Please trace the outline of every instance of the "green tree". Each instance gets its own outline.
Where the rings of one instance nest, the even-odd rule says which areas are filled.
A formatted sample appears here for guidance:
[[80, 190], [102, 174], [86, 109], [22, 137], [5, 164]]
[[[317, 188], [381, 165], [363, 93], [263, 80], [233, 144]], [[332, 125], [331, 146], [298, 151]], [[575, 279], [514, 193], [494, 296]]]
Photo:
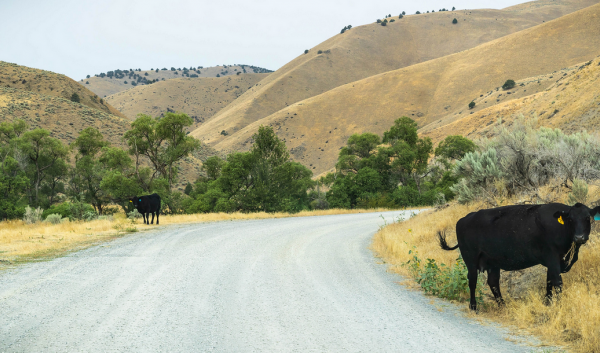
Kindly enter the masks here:
[[458, 22], [456, 18], [454, 18], [452, 22], [452, 24], [457, 24]]
[[511, 79], [509, 79], [504, 83], [502, 87], [504, 90], [508, 90], [514, 88], [516, 85], [515, 81]]
[[70, 99], [71, 101], [76, 103], [80, 103], [80, 98], [78, 94], [77, 93], [73, 93]]
[[477, 104], [473, 101], [471, 102], [470, 102], [468, 106], [469, 106], [469, 109], [473, 109], [476, 105]]
[[47, 177], [49, 169], [59, 160], [67, 157], [68, 151], [68, 147], [57, 139], [50, 137], [50, 133], [46, 130], [42, 129], [36, 129], [23, 133], [19, 143], [19, 149], [23, 154], [25, 161], [28, 165], [28, 172], [29, 178], [33, 184], [34, 194], [30, 203], [38, 207], [40, 201], [39, 194], [41, 183]]
[[459, 135], [450, 135], [445, 138], [442, 142], [440, 142], [434, 153], [436, 157], [440, 157], [444, 158], [448, 160], [459, 160], [463, 158], [465, 154], [473, 152], [476, 150], [476, 146], [474, 142], [469, 139]]
[[200, 147], [200, 142], [192, 137], [186, 135], [185, 129], [193, 124], [193, 120], [188, 115], [167, 112], [162, 118], [153, 118], [148, 115], [140, 114], [132, 124], [132, 129], [126, 132], [124, 137], [129, 147], [130, 153], [135, 156], [136, 166], [136, 171], [140, 180], [142, 179], [139, 172], [140, 157], [146, 157], [154, 169], [145, 188], [149, 191], [152, 183], [157, 178], [164, 178], [167, 182], [169, 192], [176, 179], [178, 171], [177, 164], [184, 158]]

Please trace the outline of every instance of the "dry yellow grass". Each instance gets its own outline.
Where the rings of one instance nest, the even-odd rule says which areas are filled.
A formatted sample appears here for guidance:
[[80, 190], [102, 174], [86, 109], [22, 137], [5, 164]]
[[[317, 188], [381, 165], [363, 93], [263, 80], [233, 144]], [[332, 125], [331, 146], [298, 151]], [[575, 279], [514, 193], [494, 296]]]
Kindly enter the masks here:
[[[545, 268], [539, 266], [529, 271], [530, 276], [523, 285], [527, 290], [517, 299], [508, 287], [510, 277], [508, 272], [502, 272], [501, 290], [507, 302], [505, 309], [498, 309], [492, 299], [488, 298], [486, 308], [480, 311], [480, 315], [537, 335], [548, 344], [564, 346], [576, 352], [600, 352], [600, 234], [596, 223], [587, 244], [581, 248], [579, 260], [568, 274], [563, 274], [564, 290], [559, 300], [549, 307], [543, 304], [545, 273]], [[390, 265], [390, 270], [409, 277], [408, 268], [401, 266], [410, 259], [409, 250], [416, 246], [421, 259], [432, 258], [441, 263], [452, 264], [459, 255], [459, 251], [442, 251], [436, 237], [436, 231], [446, 229], [450, 245], [456, 244], [455, 224], [461, 218], [470, 212], [486, 207], [482, 204], [462, 205], [454, 204], [442, 210], [424, 212], [403, 223], [396, 223], [388, 226], [375, 235], [372, 247], [383, 260]], [[468, 303], [462, 303], [464, 310], [468, 310]], [[491, 295], [487, 287], [486, 292]]]
[[[289, 147], [295, 160], [311, 167], [316, 175], [334, 166], [341, 147], [352, 133], [372, 132], [381, 134], [392, 125], [394, 120], [402, 116], [407, 116], [416, 120], [421, 127], [447, 117], [449, 123], [470, 113], [468, 106], [469, 102], [499, 87], [508, 79], [520, 80], [549, 73], [595, 58], [600, 52], [600, 37], [591, 34], [600, 31], [600, 3], [587, 8], [559, 18], [483, 44], [471, 49], [400, 69], [383, 73], [341, 86], [291, 105], [259, 120], [253, 121], [227, 137], [213, 137], [203, 134], [200, 130], [205, 129], [212, 134], [222, 129], [220, 123], [227, 116], [243, 121], [250, 115], [233, 110], [245, 96], [252, 94], [254, 87], [197, 130], [192, 135], [203, 137], [210, 143], [219, 141], [213, 146], [218, 150], [227, 151], [248, 149], [251, 144], [251, 137], [260, 125], [270, 125]], [[548, 86], [532, 85], [525, 93], [532, 94]], [[258, 89], [275, 79], [277, 71], [261, 82]], [[247, 99], [249, 109], [255, 104], [267, 104], [259, 96], [252, 105]], [[454, 36], [458, 28], [451, 27], [445, 29]], [[349, 32], [361, 33], [362, 26]], [[228, 131], [235, 130], [234, 125], [226, 125]], [[403, 25], [397, 21], [386, 27]], [[370, 28], [376, 33], [384, 29]], [[333, 51], [318, 60], [325, 60]]]
[[[155, 229], [157, 225], [144, 225], [140, 219], [133, 223], [122, 214], [105, 219], [86, 222], [80, 221], [63, 223], [54, 225], [46, 222], [41, 222], [33, 224], [26, 224], [22, 221], [12, 221], [0, 222], [0, 267], [8, 264], [54, 257], [70, 251], [81, 249], [101, 242], [110, 240], [131, 232]], [[169, 215], [160, 217], [161, 226], [173, 224], [259, 219], [331, 215], [389, 211], [385, 209], [355, 210], [333, 209], [318, 211], [304, 211], [292, 214], [286, 213], [240, 213], [217, 213], [182, 215]]]
[[[552, 76], [550, 84], [538, 93], [528, 96], [523, 96], [477, 111], [473, 114], [450, 123], [444, 120], [431, 124], [420, 130], [421, 135], [430, 137], [436, 142], [442, 140], [445, 136], [459, 134], [473, 139], [493, 136], [495, 123], [500, 119], [505, 123], [509, 124], [516, 118], [522, 116], [528, 119], [537, 119], [537, 123], [546, 127], [559, 128], [566, 132], [578, 132], [584, 130], [591, 132], [596, 132], [600, 130], [600, 57], [567, 69], [561, 70], [541, 78], [541, 86]], [[494, 92], [491, 98], [489, 94], [474, 101], [479, 106], [496, 99], [499, 93], [506, 92]], [[523, 91], [531, 85], [537, 85], [537, 78], [526, 79], [522, 88], [517, 81], [517, 88], [510, 91]]]

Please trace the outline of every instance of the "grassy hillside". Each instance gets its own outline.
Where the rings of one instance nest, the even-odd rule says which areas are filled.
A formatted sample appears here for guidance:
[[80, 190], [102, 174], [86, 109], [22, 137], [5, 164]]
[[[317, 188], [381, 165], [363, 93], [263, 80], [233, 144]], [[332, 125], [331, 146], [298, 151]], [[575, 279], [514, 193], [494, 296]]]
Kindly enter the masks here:
[[[339, 150], [351, 134], [369, 131], [380, 134], [391, 126], [395, 119], [402, 116], [408, 116], [416, 120], [420, 127], [442, 119], [449, 123], [470, 113], [468, 103], [496, 91], [508, 79], [520, 80], [553, 72], [600, 55], [600, 3], [577, 12], [526, 30], [493, 41], [463, 52], [375, 76], [336, 88], [323, 94], [301, 101], [249, 125], [213, 146], [219, 150], [235, 150], [247, 148], [252, 134], [261, 124], [274, 126], [279, 136], [285, 139], [295, 159], [312, 168], [317, 174], [334, 166]], [[541, 85], [530, 85], [528, 91], [532, 94], [546, 86]], [[209, 124], [216, 121], [217, 116], [199, 129], [206, 129]], [[194, 136], [204, 136], [194, 131]]]
[[[202, 126], [192, 134], [214, 145], [227, 138], [219, 133], [224, 130], [231, 135], [252, 123], [305, 99], [318, 95], [345, 84], [385, 72], [409, 66], [463, 51], [498, 38], [535, 26], [598, 2], [590, 0], [556, 1], [547, 0], [513, 7], [503, 10], [482, 10], [443, 12], [406, 16], [401, 19], [394, 17], [395, 22], [389, 23], [385, 27], [375, 23], [353, 28], [345, 33], [336, 35], [313, 48], [306, 54], [302, 54], [271, 75], [220, 112], [209, 122]], [[453, 18], [458, 19], [458, 24], [452, 25]]]
[[94, 75], [90, 75], [91, 77], [81, 80], [80, 83], [101, 97], [105, 97], [155, 81], [163, 81], [185, 77], [193, 78], [198, 77], [221, 77], [249, 73], [268, 73], [273, 71], [250, 65], [222, 65], [224, 66], [205, 67], [163, 68], [159, 68], [157, 73], [156, 69], [143, 71], [139, 69], [115, 70]]
[[117, 145], [122, 145], [121, 136], [131, 127], [128, 119], [107, 113], [67, 99], [13, 88], [0, 87], [0, 122], [23, 119], [33, 128], [43, 128], [49, 130], [52, 136], [60, 139], [66, 143], [72, 143], [78, 136], [80, 131], [89, 126], [97, 127], [108, 140]]
[[5, 88], [11, 88], [33, 92], [37, 94], [62, 98], [70, 100], [74, 92], [79, 96], [81, 104], [91, 108], [99, 110], [108, 114], [124, 117], [119, 111], [115, 109], [94, 93], [90, 91], [73, 80], [64, 75], [48, 71], [31, 68], [6, 62], [0, 61], [0, 87]]
[[[432, 124], [422, 129], [422, 134], [430, 137], [435, 141], [439, 141], [449, 134], [460, 134], [474, 139], [486, 136], [491, 137], [494, 133], [494, 127], [498, 121], [509, 124], [517, 117], [523, 116], [532, 119], [536, 119], [539, 125], [556, 128], [569, 132], [576, 132], [586, 130], [590, 132], [600, 132], [600, 57], [574, 67], [551, 74], [552, 83], [547, 89], [532, 95], [509, 100], [481, 110], [450, 123], [439, 126]], [[477, 101], [483, 101], [488, 99], [484, 96]]]
[[149, 85], [139, 86], [107, 97], [106, 101], [118, 109], [129, 118], [134, 119], [139, 112], [153, 116], [158, 116], [168, 111], [182, 112], [187, 114], [194, 119], [195, 123], [193, 129], [209, 119], [224, 107], [229, 104], [268, 75], [266, 72], [262, 74], [245, 74], [221, 77], [178, 78], [159, 82]]

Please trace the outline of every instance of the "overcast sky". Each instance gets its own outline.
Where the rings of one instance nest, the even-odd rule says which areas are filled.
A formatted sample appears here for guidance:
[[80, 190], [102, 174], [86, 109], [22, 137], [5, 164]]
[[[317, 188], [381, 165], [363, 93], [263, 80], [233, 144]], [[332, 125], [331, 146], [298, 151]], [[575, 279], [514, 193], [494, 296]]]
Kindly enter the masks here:
[[248, 64], [275, 70], [310, 48], [338, 33], [346, 25], [361, 26], [389, 14], [397, 16], [402, 10], [411, 15], [418, 10], [423, 11], [454, 7], [458, 9], [491, 8], [499, 9], [523, 2], [516, 0], [448, 0], [395, 1], [389, 0], [306, 0], [300, 1], [264, 0], [258, 1], [238, 0], [200, 1], [169, 0], [0, 0], [0, 60], [65, 74], [76, 80], [95, 74], [115, 69], [170, 67], [209, 66], [228, 64]]

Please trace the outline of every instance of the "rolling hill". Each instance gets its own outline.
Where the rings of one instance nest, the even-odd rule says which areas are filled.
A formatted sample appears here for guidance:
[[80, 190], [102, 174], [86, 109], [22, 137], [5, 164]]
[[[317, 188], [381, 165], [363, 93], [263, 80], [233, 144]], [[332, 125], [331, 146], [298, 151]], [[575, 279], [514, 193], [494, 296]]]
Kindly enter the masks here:
[[[269, 76], [221, 111], [215, 117], [195, 131], [193, 135], [214, 146], [233, 145], [224, 141], [234, 139], [233, 135], [247, 126], [296, 103], [334, 89], [345, 84], [383, 73], [455, 54], [513, 33], [527, 29], [596, 3], [592, 0], [566, 0], [562, 1], [544, 0], [512, 7], [502, 10], [491, 10], [449, 11], [407, 16], [401, 19], [394, 17], [395, 22], [391, 22], [385, 27], [375, 23], [357, 27], [337, 35], [314, 47], [306, 54], [302, 54]], [[454, 18], [458, 19], [458, 25], [451, 24]], [[228, 136], [221, 135], [220, 131], [226, 131]], [[428, 88], [424, 87], [418, 89], [425, 92]]]
[[[529, 95], [542, 91], [551, 85], [552, 73], [575, 64], [588, 61], [600, 54], [600, 3], [587, 8], [545, 23], [486, 43], [465, 51], [400, 69], [387, 72], [341, 86], [324, 93], [296, 103], [250, 124], [222, 139], [210, 140], [218, 150], [227, 151], [248, 149], [253, 134], [260, 125], [269, 125], [274, 127], [280, 137], [285, 140], [295, 159], [310, 167], [318, 174], [331, 168], [337, 158], [338, 152], [351, 134], [369, 131], [380, 134], [391, 126], [394, 120], [402, 115], [414, 118], [421, 127], [440, 121], [450, 124], [470, 113], [467, 105], [475, 99], [501, 95], [508, 96], [508, 92], [500, 92], [500, 86], [508, 79], [521, 80], [547, 74], [547, 79], [526, 87], [518, 86], [510, 94]], [[223, 115], [220, 113], [191, 134], [201, 137], [209, 134], [204, 132], [209, 126], [213, 130]], [[474, 114], [486, 105], [474, 108]], [[231, 111], [231, 104], [224, 111]]]
[[[552, 74], [554, 78], [550, 87], [538, 93], [529, 96], [512, 99], [478, 111], [447, 124], [441, 126], [429, 125], [420, 130], [422, 135], [431, 137], [435, 141], [439, 141], [449, 134], [459, 134], [474, 139], [493, 136], [498, 122], [502, 122], [510, 125], [514, 119], [522, 116], [528, 119], [537, 119], [537, 125], [560, 129], [567, 132], [576, 132], [585, 131], [596, 133], [600, 132], [600, 56], [583, 64]], [[478, 98], [482, 100], [486, 98]]]
[[101, 98], [78, 83], [67, 76], [48, 71], [31, 68], [15, 64], [0, 61], [0, 87], [17, 89], [31, 92], [42, 95], [63, 98], [69, 100], [75, 92], [79, 97], [80, 103], [90, 108], [99, 110], [105, 113], [121, 117], [125, 117], [119, 111], [108, 104]]
[[168, 111], [185, 113], [194, 119], [195, 123], [192, 129], [198, 126], [209, 119], [224, 107], [232, 102], [250, 88], [270, 74], [264, 73], [262, 74], [247, 74], [219, 77], [180, 78], [157, 82], [153, 84], [140, 86], [108, 96], [105, 100], [118, 109], [129, 118], [133, 119], [140, 113], [158, 116]]
[[185, 77], [195, 78], [196, 77], [219, 77], [250, 73], [269, 73], [273, 71], [266, 69], [250, 65], [221, 65], [223, 66], [187, 68], [164, 68], [144, 71], [137, 69], [115, 70], [95, 75], [86, 79], [82, 79], [80, 83], [101, 97], [106, 97], [123, 91], [154, 82], [163, 81]]
[[[0, 62], [0, 118], [0, 122], [11, 121], [22, 119], [32, 128], [43, 128], [50, 131], [51, 136], [59, 139], [67, 144], [72, 143], [83, 129], [91, 126], [97, 128], [109, 142], [117, 146], [126, 147], [122, 139], [124, 133], [131, 128], [131, 120], [123, 115], [103, 100], [94, 101], [95, 94], [63, 75], [8, 63]], [[201, 149], [180, 164], [181, 170], [180, 183], [176, 186], [182, 190], [186, 183], [195, 181], [199, 175], [203, 160], [217, 153], [210, 147], [203, 145]], [[79, 93], [80, 103], [74, 102], [70, 99], [72, 93]], [[15, 77], [20, 81], [15, 83]]]

